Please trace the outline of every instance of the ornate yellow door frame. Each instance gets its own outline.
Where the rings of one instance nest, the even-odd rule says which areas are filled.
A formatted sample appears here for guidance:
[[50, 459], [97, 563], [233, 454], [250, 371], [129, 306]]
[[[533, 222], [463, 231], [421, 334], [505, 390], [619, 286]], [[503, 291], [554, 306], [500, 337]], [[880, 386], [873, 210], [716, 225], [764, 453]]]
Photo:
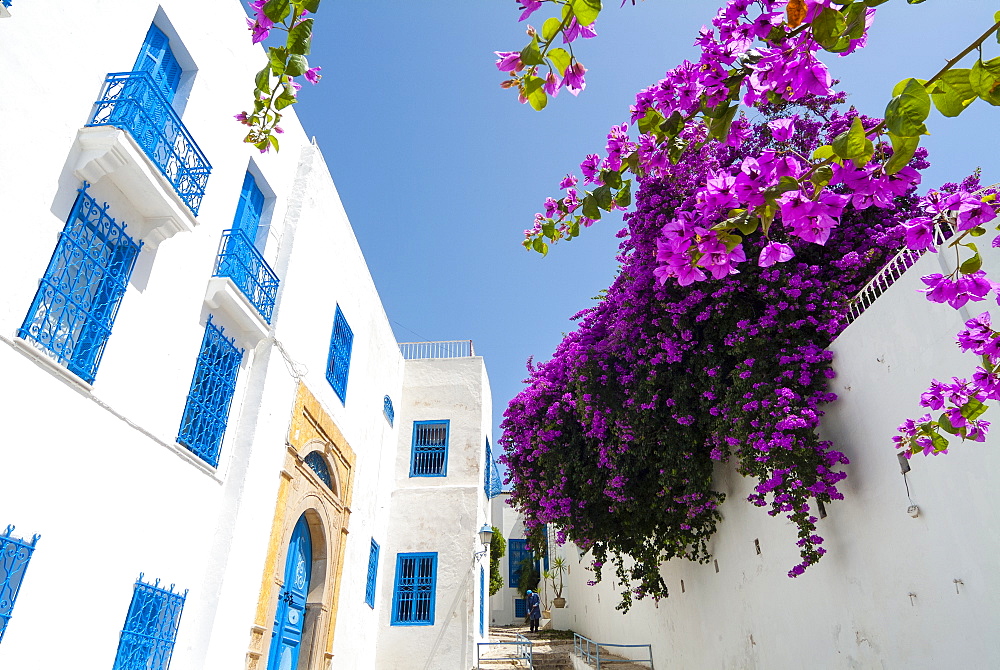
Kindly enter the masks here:
[[[326, 670], [332, 657], [333, 639], [354, 481], [355, 454], [332, 419], [302, 381], [298, 385], [286, 443], [286, 449], [262, 581], [246, 664], [247, 670], [264, 670], [278, 598], [283, 588], [286, 550], [294, 528], [300, 517], [304, 515], [308, 523], [312, 542], [312, 569], [298, 670]], [[327, 467], [330, 486], [324, 482], [322, 465]]]

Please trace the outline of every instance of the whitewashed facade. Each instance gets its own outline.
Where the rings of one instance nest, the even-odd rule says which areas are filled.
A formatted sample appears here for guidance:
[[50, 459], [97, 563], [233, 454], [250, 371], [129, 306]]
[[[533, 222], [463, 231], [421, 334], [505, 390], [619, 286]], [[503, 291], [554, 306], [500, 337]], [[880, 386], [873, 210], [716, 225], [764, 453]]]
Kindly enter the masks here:
[[[0, 560], [0, 597], [17, 595], [0, 608], [0, 667], [42, 668], [71, 664], [97, 668], [249, 669], [410, 668], [408, 663], [375, 660], [401, 631], [390, 623], [396, 552], [412, 550], [405, 496], [422, 496], [440, 560], [435, 623], [406, 629], [429, 654], [424, 668], [452, 668], [469, 654], [478, 629], [475, 590], [452, 611], [461, 566], [472, 564], [478, 528], [490, 518], [483, 487], [483, 443], [491, 427], [489, 386], [482, 359], [470, 356], [437, 362], [404, 361], [322, 155], [290, 112], [282, 121], [281, 153], [262, 155], [241, 140], [246, 131], [232, 117], [249, 102], [250, 84], [265, 55], [250, 42], [238, 0], [103, 0], [58, 6], [17, 0], [0, 26], [0, 86], [25, 95], [0, 98], [0, 199], [5, 211], [6, 239], [0, 250], [0, 396], [0, 542], [10, 561]], [[134, 124], [90, 125], [108, 73], [131, 73], [152, 24], [165, 35], [181, 72], [170, 105], [212, 168], [202, 198], [170, 182], [152, 155], [177, 149], [170, 141], [145, 151]], [[222, 441], [207, 457], [179, 439], [193, 384], [215, 389], [197, 364], [212, 326], [241, 351]], [[224, 231], [233, 228], [249, 173], [263, 197], [254, 263], [267, 265], [279, 281], [271, 308], [255, 292], [260, 287], [216, 261]], [[395, 464], [410, 456], [413, 420], [428, 412], [455, 424], [448, 476], [425, 490], [416, 490]], [[63, 300], [97, 304], [114, 287], [91, 276], [129, 247], [104, 228], [109, 216], [139, 245], [107, 337], [93, 335], [93, 324], [109, 322], [93, 305], [83, 321], [72, 324]], [[140, 574], [142, 580], [186, 595], [179, 620], [164, 613], [178, 600], [161, 592], [144, 625], [164, 641], [147, 667], [141, 644], [121, 653]], [[93, 248], [90, 259], [67, 256], [68, 221], [83, 186], [105, 223], [77, 221]], [[12, 578], [14, 554], [40, 534], [25, 571]], [[348, 324], [354, 342], [333, 351], [334, 322]], [[61, 298], [36, 299], [40, 286], [62, 276]], [[372, 605], [367, 604], [372, 540], [379, 544]], [[86, 361], [84, 341], [104, 343], [99, 365]], [[150, 122], [149, 134], [176, 132], [173, 117]], [[291, 547], [305, 536], [301, 550], [302, 565], [293, 564]], [[271, 643], [279, 627], [290, 641]], [[67, 277], [87, 290], [65, 287]]]
[[[949, 455], [913, 458], [904, 477], [890, 438], [904, 418], [918, 414], [917, 398], [930, 380], [971, 373], [976, 362], [953, 344], [965, 320], [990, 308], [989, 303], [972, 303], [958, 312], [927, 302], [919, 292], [921, 275], [942, 271], [942, 258], [930, 255], [919, 260], [834, 342], [836, 378], [830, 383], [840, 399], [828, 406], [820, 432], [849, 457], [848, 478], [840, 487], [847, 499], [831, 504], [817, 528], [829, 553], [800, 577], [791, 580], [785, 573], [798, 562], [794, 527], [745, 502], [753, 483], [740, 477], [731, 465], [718, 465], [714, 485], [728, 496], [721, 510], [724, 517], [710, 547], [714, 560], [704, 565], [676, 560], [660, 568], [671, 595], [658, 603], [639, 601], [625, 615], [614, 609], [619, 600], [612, 570], [606, 570], [604, 583], [589, 588], [591, 555], [579, 556], [572, 544], [562, 548], [570, 561], [565, 610], [553, 610], [553, 626], [572, 629], [598, 642], [652, 645], [655, 667], [739, 669], [856, 668], [1000, 668], [1000, 605], [1000, 575], [996, 568], [1000, 544], [1000, 490], [995, 483], [1000, 457], [995, 436], [983, 444], [953, 442]], [[986, 263], [1000, 260], [992, 249]]]

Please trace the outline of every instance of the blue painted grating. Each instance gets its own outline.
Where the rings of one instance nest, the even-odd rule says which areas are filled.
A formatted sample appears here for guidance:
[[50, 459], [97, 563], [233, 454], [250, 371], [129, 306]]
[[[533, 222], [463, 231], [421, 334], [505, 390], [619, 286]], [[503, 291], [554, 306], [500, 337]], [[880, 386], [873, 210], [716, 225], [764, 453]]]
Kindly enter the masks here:
[[346, 320], [339, 305], [337, 304], [327, 364], [326, 378], [341, 402], [346, 404], [346, 393], [353, 340], [353, 333]]
[[270, 324], [275, 304], [279, 281], [276, 273], [272, 270], [254, 244], [246, 234], [238, 230], [224, 230], [213, 275], [217, 277], [229, 277], [266, 321]]
[[135, 585], [125, 625], [121, 633], [113, 670], [168, 670], [187, 593], [174, 592], [173, 583], [168, 589], [160, 588], [159, 580], [152, 584], [144, 582], [142, 573]]
[[416, 421], [414, 428], [410, 476], [445, 476], [447, 471], [447, 460], [449, 421]]
[[12, 5], [12, 0], [0, 0], [0, 4], [1, 4], [5, 7], [10, 8]]
[[18, 333], [19, 338], [33, 341], [56, 360], [88, 383], [93, 382], [137, 256], [142, 247], [125, 233], [125, 224], [119, 224], [108, 213], [108, 204], [100, 205], [86, 192], [89, 184], [83, 183], [31, 306]]
[[484, 470], [484, 491], [488, 499], [496, 497], [502, 493], [502, 482], [496, 462], [493, 458], [489, 440], [487, 437], [486, 442], [486, 450]]
[[386, 395], [384, 397], [384, 404], [383, 409], [385, 417], [391, 428], [394, 423], [394, 410], [392, 402], [390, 396]]
[[327, 487], [332, 490], [332, 480], [328, 465], [319, 451], [312, 451], [304, 459], [305, 464], [312, 470]]
[[521, 598], [515, 598], [514, 601], [515, 618], [527, 618], [527, 613], [526, 600]]
[[89, 126], [113, 126], [129, 132], [141, 149], [167, 179], [177, 194], [193, 213], [197, 216], [212, 167], [149, 72], [137, 72], [108, 73], [99, 99], [95, 103]]
[[14, 526], [9, 524], [3, 533], [0, 533], [0, 641], [2, 641], [5, 632], [28, 565], [40, 535], [34, 534], [30, 542], [13, 536]]
[[533, 557], [533, 553], [527, 545], [527, 539], [508, 539], [508, 547], [509, 587], [515, 588], [519, 587], [522, 570]]
[[244, 350], [237, 348], [233, 339], [225, 337], [222, 328], [215, 326], [210, 316], [207, 324], [178, 434], [177, 441], [213, 467], [217, 467], [220, 448], [226, 429], [229, 411]]
[[426, 554], [402, 554], [398, 556], [392, 615], [392, 625], [432, 625], [434, 621], [434, 609], [437, 553]]
[[480, 565], [480, 578], [479, 601], [479, 633], [480, 637], [484, 636], [485, 630], [485, 599], [486, 595], [485, 590], [485, 569]]
[[376, 584], [378, 563], [380, 548], [377, 542], [372, 538], [371, 543], [369, 560], [365, 596], [365, 601], [370, 607], [374, 609]]

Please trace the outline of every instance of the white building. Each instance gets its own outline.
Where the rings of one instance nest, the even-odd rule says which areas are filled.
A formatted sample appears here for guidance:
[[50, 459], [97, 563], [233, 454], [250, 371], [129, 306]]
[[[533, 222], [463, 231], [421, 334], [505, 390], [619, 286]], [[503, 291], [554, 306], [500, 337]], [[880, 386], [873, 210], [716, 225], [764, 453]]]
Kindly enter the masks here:
[[[553, 610], [553, 626], [572, 629], [598, 642], [651, 645], [657, 670], [698, 668], [782, 670], [804, 668], [1000, 668], [1000, 573], [996, 568], [1000, 545], [1000, 488], [995, 484], [1000, 457], [996, 435], [983, 444], [953, 440], [949, 455], [899, 461], [890, 438], [903, 418], [918, 414], [917, 399], [930, 380], [971, 373], [976, 361], [956, 348], [953, 339], [965, 320], [990, 308], [988, 303], [972, 303], [958, 311], [925, 301], [919, 276], [941, 271], [947, 259], [931, 254], [921, 259], [837, 338], [832, 347], [837, 376], [830, 384], [840, 398], [827, 407], [820, 432], [849, 457], [848, 477], [840, 487], [846, 499], [829, 506], [817, 527], [828, 553], [802, 576], [790, 580], [785, 573], [798, 562], [795, 526], [770, 517], [745, 501], [753, 482], [739, 476], [732, 465], [717, 465], [714, 485], [726, 494], [721, 523], [709, 547], [714, 560], [704, 565], [674, 559], [660, 567], [671, 594], [661, 602], [637, 601], [627, 615], [615, 610], [621, 588], [609, 566], [600, 585], [589, 588], [591, 554], [580, 556], [572, 544], [562, 548], [572, 567], [567, 578], [565, 610]], [[998, 250], [988, 250], [987, 263], [1000, 261]]]
[[[94, 667], [120, 670], [457, 668], [469, 658], [481, 621], [477, 531], [490, 515], [483, 485], [491, 399], [483, 361], [470, 350], [414, 353], [448, 360], [407, 360], [402, 356], [320, 150], [307, 137], [291, 112], [283, 118], [282, 152], [263, 156], [241, 141], [246, 129], [234, 122], [264, 55], [250, 40], [238, 0], [119, 0], [51, 6], [16, 0], [0, 26], [0, 83], [8, 93], [0, 102], [4, 148], [0, 155], [0, 193], [8, 230], [0, 254], [0, 377], [3, 381], [0, 456], [0, 668]], [[435, 554], [431, 574], [409, 582], [397, 566], [410, 564], [408, 554]], [[436, 456], [423, 456], [426, 476], [412, 477], [411, 453], [443, 454], [448, 470], [436, 473]], [[429, 421], [449, 424], [450, 431], [423, 441], [418, 427]], [[408, 644], [406, 660], [392, 647]]]

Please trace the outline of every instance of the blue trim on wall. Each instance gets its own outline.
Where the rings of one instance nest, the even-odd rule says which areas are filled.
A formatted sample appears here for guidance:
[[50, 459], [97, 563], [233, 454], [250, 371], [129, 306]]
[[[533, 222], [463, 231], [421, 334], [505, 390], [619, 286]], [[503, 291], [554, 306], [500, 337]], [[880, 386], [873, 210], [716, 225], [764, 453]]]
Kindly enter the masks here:
[[348, 380], [353, 340], [353, 332], [347, 322], [338, 303], [336, 309], [327, 364], [326, 376], [327, 380], [342, 403], [346, 404], [346, 392]]
[[433, 625], [436, 595], [437, 552], [424, 552], [422, 553], [405, 553], [397, 554], [396, 571], [392, 606], [391, 625], [415, 626], [420, 625]]
[[450, 436], [450, 420], [434, 420], [414, 421], [411, 449], [410, 477], [443, 477], [447, 475], [448, 448]]
[[380, 548], [377, 542], [372, 538], [369, 558], [368, 571], [365, 595], [365, 601], [373, 610], [375, 603], [375, 595], [377, 579], [378, 561], [379, 560]]

